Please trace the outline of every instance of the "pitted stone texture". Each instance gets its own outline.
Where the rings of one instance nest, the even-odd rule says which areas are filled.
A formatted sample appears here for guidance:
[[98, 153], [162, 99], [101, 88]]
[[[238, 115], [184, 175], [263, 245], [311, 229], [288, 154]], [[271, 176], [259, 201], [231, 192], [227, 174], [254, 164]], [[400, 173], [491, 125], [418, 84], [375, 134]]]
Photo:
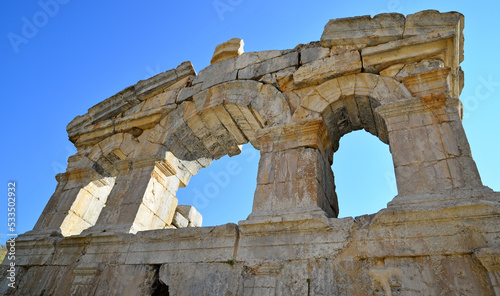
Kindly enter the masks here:
[[266, 60], [260, 63], [250, 65], [238, 71], [238, 79], [251, 79], [263, 76], [263, 75], [275, 72], [293, 66], [299, 65], [298, 52], [293, 51], [277, 57]]
[[406, 17], [405, 29], [404, 36], [405, 38], [424, 34], [434, 31], [445, 29], [457, 29], [462, 30], [464, 25], [464, 17], [461, 13], [455, 12], [440, 13], [439, 11], [435, 10], [428, 10], [424, 11], [421, 11], [414, 14], [411, 14]]
[[330, 79], [345, 75], [360, 73], [362, 69], [362, 65], [359, 51], [352, 51], [346, 53], [335, 55], [322, 59], [316, 60], [308, 64], [301, 66], [293, 75], [294, 82], [297, 84], [309, 84], [307, 85], [319, 84]]
[[305, 47], [300, 49], [301, 58], [301, 62], [302, 64], [306, 64], [316, 60], [322, 59], [327, 57], [330, 56], [330, 49], [326, 47], [316, 46], [314, 47]]
[[[68, 133], [79, 152], [69, 158], [67, 171], [56, 176], [58, 185], [34, 229], [16, 239], [17, 291], [10, 291], [15, 295], [129, 295], [175, 294], [180, 295], [394, 295], [404, 294], [447, 295], [492, 295], [499, 286], [499, 228], [500, 194], [482, 185], [461, 121], [462, 107], [458, 98], [464, 83], [460, 63], [463, 59], [463, 17], [459, 14], [424, 11], [405, 18], [397, 13], [329, 21], [321, 41], [298, 46], [291, 50], [273, 50], [238, 54], [237, 42], [220, 46], [214, 58], [219, 61], [205, 68], [196, 76], [190, 63], [140, 82], [91, 108], [68, 125]], [[352, 218], [335, 219], [339, 211], [331, 165], [341, 137], [349, 132], [364, 129], [389, 145], [393, 158], [398, 194], [384, 209], [375, 214]], [[215, 227], [201, 227], [201, 215], [191, 206], [177, 206], [176, 189], [188, 185], [190, 178], [216, 159], [241, 153], [241, 145], [249, 142], [261, 151], [253, 211], [247, 220]], [[0, 294], [7, 294], [7, 266], [4, 262], [0, 279]]]
[[405, 19], [403, 15], [395, 13], [389, 13], [387, 14], [379, 14], [374, 17], [366, 16], [335, 19], [329, 21], [321, 37], [321, 41], [330, 46], [357, 44], [365, 44], [371, 46], [403, 38]]

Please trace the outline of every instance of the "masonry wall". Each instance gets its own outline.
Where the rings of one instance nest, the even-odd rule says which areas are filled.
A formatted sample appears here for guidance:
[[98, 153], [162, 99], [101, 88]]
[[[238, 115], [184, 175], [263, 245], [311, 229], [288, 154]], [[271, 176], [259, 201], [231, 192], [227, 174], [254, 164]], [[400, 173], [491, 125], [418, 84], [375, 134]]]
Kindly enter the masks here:
[[[67, 172], [57, 175], [58, 187], [32, 231], [20, 236], [16, 241], [19, 271], [17, 289], [8, 289], [6, 276], [0, 279], [1, 293], [11, 295], [500, 295], [500, 194], [482, 185], [462, 124], [462, 108], [459, 98], [463, 83], [463, 16], [455, 12], [424, 11], [411, 15], [389, 14], [330, 20], [320, 40], [291, 49], [244, 53], [242, 40], [234, 38], [216, 47], [210, 66], [196, 73], [190, 62], [129, 87], [91, 108], [68, 125], [67, 131], [78, 152], [69, 158]], [[373, 215], [340, 219], [332, 165], [333, 156], [343, 135], [362, 128], [390, 146], [399, 193], [384, 209]], [[191, 205], [178, 205], [176, 194], [179, 187], [188, 186], [191, 177], [220, 157], [238, 155], [244, 143], [250, 143], [261, 152], [253, 209], [247, 220], [215, 227], [201, 227], [202, 217]]]

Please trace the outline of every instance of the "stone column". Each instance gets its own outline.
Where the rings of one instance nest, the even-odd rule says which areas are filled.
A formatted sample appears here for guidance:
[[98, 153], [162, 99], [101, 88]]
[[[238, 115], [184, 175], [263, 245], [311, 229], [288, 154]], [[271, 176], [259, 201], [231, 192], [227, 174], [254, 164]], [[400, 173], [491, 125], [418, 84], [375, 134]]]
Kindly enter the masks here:
[[338, 214], [337, 199], [334, 188], [334, 180], [328, 153], [332, 153], [331, 146], [323, 121], [318, 119], [286, 125], [268, 128], [259, 131], [256, 136], [261, 148], [261, 158], [259, 164], [257, 183], [252, 212], [248, 219], [253, 220], [271, 218], [283, 216], [290, 217], [296, 216], [300, 219], [305, 214], [320, 214], [335, 218]]
[[98, 173], [89, 163], [92, 163], [87, 159], [79, 155], [76, 155], [69, 158], [68, 171], [57, 175], [58, 184], [55, 192], [52, 196], [32, 231], [26, 233], [29, 235], [41, 235], [55, 233], [59, 233], [65, 236], [76, 235], [81, 233], [84, 229], [93, 226], [106, 202], [107, 197], [114, 184], [114, 177], [105, 177]]
[[177, 204], [176, 191], [181, 183], [176, 174], [175, 168], [165, 160], [159, 160], [152, 156], [145, 157], [128, 160], [122, 160], [117, 163], [118, 175], [116, 179], [115, 185], [109, 195], [106, 206], [97, 220], [96, 225], [86, 231], [87, 232], [114, 231], [136, 233], [138, 231], [156, 229], [163, 229], [171, 224]]
[[474, 193], [489, 192], [487, 188], [483, 186], [466, 137], [461, 121], [461, 106], [458, 100], [439, 95], [424, 99], [413, 99], [379, 107], [375, 110], [385, 119], [389, 136], [389, 143], [394, 162], [398, 191], [398, 195], [388, 206], [400, 206], [406, 204], [415, 204], [461, 198], [470, 198]]

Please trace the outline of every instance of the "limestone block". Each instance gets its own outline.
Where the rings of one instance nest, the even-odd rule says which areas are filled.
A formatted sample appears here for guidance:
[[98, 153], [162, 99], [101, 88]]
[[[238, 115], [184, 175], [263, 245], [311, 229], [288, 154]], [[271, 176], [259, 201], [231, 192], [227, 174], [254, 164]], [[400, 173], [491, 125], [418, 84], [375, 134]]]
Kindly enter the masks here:
[[174, 217], [172, 221], [172, 224], [178, 228], [181, 228], [188, 227], [189, 221], [183, 216], [178, 212], [175, 212]]
[[90, 289], [81, 291], [80, 292], [72, 295], [119, 295], [130, 296], [134, 295], [141, 296], [151, 295], [155, 293], [156, 284], [154, 280], [155, 275], [158, 271], [158, 267], [147, 265], [122, 265], [118, 266], [110, 265], [102, 268], [96, 275], [95, 281], [90, 285]]
[[206, 89], [217, 84], [237, 79], [236, 78], [238, 73], [236, 66], [236, 62], [234, 58], [232, 58], [211, 65], [201, 70], [199, 74], [195, 77], [193, 81], [193, 85], [197, 84], [202, 83], [202, 89]]
[[322, 59], [327, 57], [330, 56], [330, 51], [328, 48], [322, 47], [305, 47], [307, 48], [303, 48], [300, 50], [301, 58], [301, 64], [303, 65], [312, 62], [316, 60]]
[[443, 61], [434, 59], [425, 59], [418, 62], [413, 63], [404, 65], [400, 70], [394, 77], [400, 81], [405, 78], [411, 75], [418, 74], [425, 72], [442, 69], [445, 67]]
[[189, 126], [183, 119], [183, 114], [188, 102], [184, 102], [173, 112], [168, 115], [168, 119], [165, 123], [165, 127], [168, 129], [163, 138], [162, 144], [166, 146], [177, 158], [192, 161], [198, 158], [207, 158], [211, 157], [210, 153], [206, 148], [201, 140], [200, 140]]
[[193, 295], [244, 295], [243, 277], [245, 266], [241, 264], [230, 265], [224, 262], [201, 264], [197, 263], [189, 264], [165, 264], [160, 268], [159, 279], [168, 286], [170, 295], [186, 296]]
[[281, 56], [291, 51], [289, 50], [269, 50], [265, 51], [253, 52], [244, 53], [236, 58], [236, 68], [238, 69], [242, 69], [253, 64], [261, 63], [261, 62]]
[[331, 56], [340, 54], [352, 51], [359, 50], [367, 46], [364, 44], [354, 44], [352, 45], [344, 45], [332, 46], [330, 49], [330, 54]]
[[363, 62], [363, 66], [367, 73], [376, 73], [392, 65], [401, 63], [406, 64], [417, 62], [426, 59], [440, 59], [445, 61], [445, 66], [452, 66], [453, 62], [449, 60], [453, 53], [453, 39], [457, 33], [455, 30], [444, 29], [439, 31], [434, 31], [429, 33], [390, 42], [362, 49], [361, 52]]
[[405, 64], [400, 63], [402, 64], [398, 64], [392, 65], [385, 69], [381, 70], [379, 74], [382, 76], [386, 77], [390, 77], [394, 78], [400, 71], [405, 65]]
[[329, 46], [341, 45], [360, 44], [375, 45], [403, 38], [405, 19], [403, 15], [395, 13], [386, 13], [374, 16], [373, 19], [370, 15], [365, 16], [333, 19], [328, 22], [321, 37], [321, 41]]
[[451, 87], [449, 83], [450, 79], [450, 68], [448, 67], [446, 68], [440, 68], [426, 72], [414, 74], [401, 79], [406, 88], [411, 92], [413, 96], [422, 98], [431, 97], [435, 94], [449, 94]]
[[[180, 263], [203, 263], [226, 262], [233, 257], [235, 240], [237, 235], [237, 226], [233, 224], [227, 224], [215, 227], [190, 227], [178, 229], [168, 229], [139, 232], [130, 239], [130, 248], [126, 254], [126, 264], [147, 264]], [[118, 250], [117, 253], [124, 252]]]
[[163, 92], [156, 95], [148, 98], [143, 102], [142, 106], [141, 111], [145, 111], [150, 109], [154, 109], [160, 107], [164, 105], [175, 104], [179, 91], [184, 88], [190, 84], [192, 80], [192, 76], [188, 76], [178, 81], [178, 82], [171, 86]]
[[[71, 282], [73, 275], [73, 271], [71, 267], [65, 266], [34, 266], [29, 269], [19, 268], [16, 265], [16, 276], [22, 276], [26, 279], [25, 284], [20, 285], [16, 282], [16, 289], [10, 289], [8, 285], [10, 282], [5, 276], [1, 282], [2, 286], [0, 292], [3, 295], [39, 295], [41, 291], [45, 291], [46, 295], [71, 295]], [[2, 272], [8, 273], [6, 267], [5, 272], [2, 268]]]
[[282, 91], [283, 92], [294, 89], [293, 80], [293, 74], [296, 70], [296, 68], [294, 67], [289, 67], [274, 73], [268, 74], [265, 75], [260, 78], [259, 81], [269, 84], [276, 85], [278, 89]]
[[342, 76], [337, 78], [338, 84], [341, 90], [343, 95], [347, 96], [349, 95], [353, 95], [355, 90], [356, 85], [355, 84], [356, 79], [355, 81], [357, 75], [349, 75], [345, 76]]
[[130, 86], [119, 92], [115, 95], [103, 101], [88, 109], [88, 114], [90, 121], [92, 124], [113, 118], [115, 116], [140, 103], [141, 100], [137, 97], [135, 86]]
[[237, 146], [239, 145], [234, 138], [230, 135], [229, 131], [225, 128], [223, 124], [217, 116], [213, 109], [206, 109], [200, 113], [200, 117], [204, 123], [210, 131], [212, 135], [214, 135], [217, 140], [221, 146], [225, 148], [226, 152], [231, 156], [237, 155], [241, 153], [241, 149]]
[[[239, 250], [237, 256], [237, 260], [245, 260], [248, 265], [257, 264], [262, 264], [262, 256], [276, 260], [273, 262], [288, 261], [293, 257], [299, 259], [316, 258], [320, 258], [324, 256], [334, 256], [347, 246], [351, 240], [350, 234], [355, 224], [354, 219], [350, 218], [338, 219], [328, 219], [323, 216], [304, 215], [301, 219], [294, 219], [288, 218], [271, 220], [255, 221], [248, 220], [239, 222], [240, 235]], [[291, 235], [294, 231], [297, 235]], [[307, 277], [302, 279], [304, 283]], [[303, 256], [308, 253], [310, 256]]]
[[302, 66], [293, 74], [294, 82], [297, 84], [306, 83], [311, 84], [318, 84], [329, 79], [344, 75], [359, 73], [361, 72], [361, 61], [359, 51], [352, 51], [343, 54], [335, 55], [331, 57], [318, 60]]
[[216, 46], [213, 56], [210, 62], [212, 64], [241, 55], [244, 51], [243, 49], [244, 43], [242, 39], [238, 38], [233, 38], [229, 40]]
[[258, 185], [255, 194], [253, 208], [250, 219], [255, 220], [267, 216], [274, 216], [299, 215], [302, 213], [314, 212], [322, 209], [329, 216], [335, 216], [336, 214], [331, 205], [330, 198], [325, 195], [322, 182], [333, 182], [333, 179], [322, 179], [328, 175], [323, 173], [324, 165], [330, 166], [324, 162], [319, 150], [310, 148], [302, 148], [282, 150], [277, 149], [272, 152], [264, 152], [259, 163]]
[[461, 13], [455, 12], [440, 13], [439, 11], [435, 10], [425, 10], [407, 16], [405, 25], [404, 38], [425, 34], [434, 31], [444, 29], [455, 29], [459, 30], [463, 29], [464, 21], [464, 17]]
[[193, 206], [185, 205], [178, 205], [176, 211], [186, 218], [189, 222], [189, 227], [201, 227], [202, 225], [202, 216]]
[[[162, 225], [166, 226], [171, 225], [175, 215], [175, 210], [177, 206], [178, 202], [178, 200], [175, 196], [174, 194], [168, 193], [166, 196], [161, 198], [158, 209], [156, 210], [155, 215], [156, 216], [162, 220], [164, 224]], [[147, 228], [150, 229], [158, 229], [156, 228]]]
[[147, 96], [152, 96], [163, 91], [168, 87], [180, 80], [188, 76], [195, 76], [196, 74], [191, 62], [187, 61], [182, 63], [175, 69], [170, 70], [159, 74], [146, 80], [142, 80], [138, 82], [135, 86], [135, 90], [137, 95], [140, 100], [144, 100]]
[[268, 84], [264, 84], [257, 95], [256, 99], [252, 100], [250, 108], [255, 117], [260, 123], [261, 127], [268, 125], [272, 125], [284, 123], [290, 119], [291, 115], [289, 105], [283, 93], [273, 86]]
[[309, 147], [318, 149], [324, 151], [331, 147], [330, 141], [325, 132], [326, 127], [321, 119], [314, 119], [291, 124], [266, 128], [258, 131], [257, 134], [257, 138], [261, 146], [261, 153], [273, 152], [293, 149], [300, 147]]
[[238, 79], [251, 79], [263, 76], [263, 75], [275, 72], [293, 66], [297, 66], [299, 63], [298, 52], [293, 51], [283, 55], [269, 59], [257, 64], [252, 64], [238, 71]]
[[224, 149], [213, 135], [196, 111], [195, 103], [186, 101], [185, 106], [183, 117], [186, 123], [194, 134], [202, 141], [205, 147], [210, 153], [214, 159], [218, 159], [224, 156], [226, 152]]
[[240, 145], [246, 144], [248, 141], [244, 134], [234, 120], [231, 115], [228, 111], [223, 104], [221, 104], [214, 107], [213, 106], [213, 110], [223, 125], [227, 130], [236, 143]]
[[253, 146], [257, 145], [255, 136], [255, 132], [261, 127], [253, 115], [251, 118], [251, 111], [247, 108], [242, 107], [236, 104], [225, 104], [224, 107], [231, 116], [231, 117], [244, 135]]
[[178, 103], [178, 104], [193, 97], [193, 95], [194, 95], [202, 90], [202, 84], [197, 84], [190, 87], [188, 87], [181, 89], [176, 99], [176, 103]]

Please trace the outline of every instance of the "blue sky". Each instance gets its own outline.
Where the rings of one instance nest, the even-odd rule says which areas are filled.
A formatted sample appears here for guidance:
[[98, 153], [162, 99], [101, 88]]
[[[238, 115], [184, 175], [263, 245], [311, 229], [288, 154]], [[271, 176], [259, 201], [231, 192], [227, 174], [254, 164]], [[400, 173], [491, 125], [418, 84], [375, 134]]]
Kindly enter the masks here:
[[[3, 1], [0, 5], [0, 80], [2, 104], [0, 118], [3, 135], [0, 152], [2, 156], [0, 186], [4, 186], [4, 197], [0, 199], [0, 243], [6, 240], [7, 181], [17, 181], [17, 224], [19, 233], [31, 230], [56, 186], [55, 175], [65, 170], [66, 159], [76, 151], [67, 138], [65, 127], [75, 116], [85, 114], [88, 108], [138, 81], [175, 67], [184, 61], [190, 60], [198, 72], [208, 65], [216, 45], [236, 36], [245, 40], [245, 51], [294, 48], [298, 44], [319, 40], [325, 24], [332, 18], [391, 12], [408, 14], [427, 9], [462, 12], [465, 16], [465, 60], [462, 64], [465, 74], [465, 87], [461, 97], [465, 111], [464, 126], [484, 184], [500, 192], [500, 158], [497, 151], [500, 144], [500, 133], [496, 130], [500, 123], [500, 74], [496, 49], [500, 48], [500, 24], [496, 16], [500, 6], [496, 1], [428, 1], [424, 0], [342, 1], [269, 1], [231, 0], [187, 1], [111, 1], [44, 0], [39, 1]], [[366, 132], [354, 132], [343, 137], [339, 151], [335, 154], [333, 166], [342, 217], [375, 213], [396, 195], [392, 162], [388, 146]], [[195, 204], [204, 216], [204, 225], [216, 225], [245, 219], [251, 210], [259, 153], [247, 144], [241, 156], [223, 158], [193, 177], [188, 187], [178, 191], [180, 204]], [[228, 172], [227, 165], [239, 167], [230, 176], [230, 182], [220, 182], [216, 176]], [[12, 42], [14, 34], [23, 38]]]

